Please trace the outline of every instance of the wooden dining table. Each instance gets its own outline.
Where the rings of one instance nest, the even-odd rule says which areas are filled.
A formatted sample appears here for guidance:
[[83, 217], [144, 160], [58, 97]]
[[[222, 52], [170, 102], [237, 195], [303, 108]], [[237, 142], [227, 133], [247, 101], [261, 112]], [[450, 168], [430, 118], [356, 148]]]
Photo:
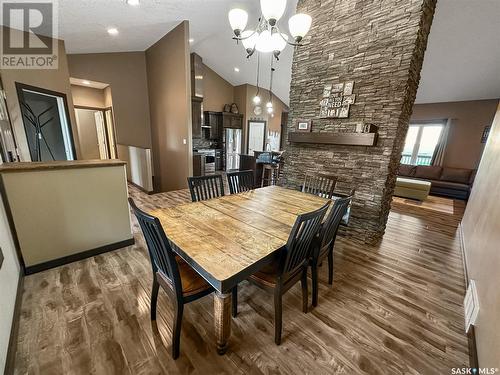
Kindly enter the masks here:
[[175, 252], [189, 264], [215, 289], [214, 304], [214, 312], [217, 352], [223, 355], [226, 351], [231, 331], [231, 289], [272, 261], [275, 252], [285, 246], [292, 227], [298, 215], [315, 210], [323, 206], [329, 200], [317, 196], [275, 186], [269, 186], [242, 193], [199, 202], [184, 204], [170, 208], [154, 210], [150, 213], [158, 218]]

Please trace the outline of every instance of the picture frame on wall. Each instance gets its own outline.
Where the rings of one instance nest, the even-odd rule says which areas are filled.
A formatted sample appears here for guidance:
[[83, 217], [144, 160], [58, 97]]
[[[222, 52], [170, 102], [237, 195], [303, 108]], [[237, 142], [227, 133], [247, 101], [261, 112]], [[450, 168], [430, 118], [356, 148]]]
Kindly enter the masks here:
[[300, 132], [310, 132], [312, 129], [312, 120], [297, 120], [296, 130]]

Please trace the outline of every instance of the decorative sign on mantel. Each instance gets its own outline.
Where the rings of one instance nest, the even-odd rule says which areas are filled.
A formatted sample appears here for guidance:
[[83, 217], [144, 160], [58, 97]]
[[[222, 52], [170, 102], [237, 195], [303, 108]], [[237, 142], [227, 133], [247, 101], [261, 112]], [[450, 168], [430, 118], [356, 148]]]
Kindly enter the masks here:
[[321, 102], [320, 103], [320, 118], [348, 118], [349, 116], [350, 105], [355, 103], [355, 93], [353, 95], [354, 81], [350, 81], [341, 83], [325, 85]]

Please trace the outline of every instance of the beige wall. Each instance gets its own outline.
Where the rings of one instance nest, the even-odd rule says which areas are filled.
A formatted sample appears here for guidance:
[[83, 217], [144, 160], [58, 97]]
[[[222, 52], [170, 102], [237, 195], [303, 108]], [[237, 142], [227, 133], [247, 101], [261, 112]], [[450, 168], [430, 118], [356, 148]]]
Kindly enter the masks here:
[[3, 181], [25, 265], [30, 266], [84, 251], [131, 239], [132, 237], [127, 199], [127, 189], [124, 165], [114, 166], [15, 172], [3, 172], [1, 177]]
[[500, 284], [500, 148], [500, 104], [497, 109], [490, 135], [488, 139], [462, 223], [468, 275], [470, 279], [474, 279], [478, 290], [480, 311], [475, 328], [479, 363], [480, 367], [500, 367], [500, 294], [498, 288]]
[[[73, 108], [73, 103], [69, 79], [68, 63], [63, 40], [54, 40], [58, 45], [58, 69], [0, 69], [0, 73], [3, 85], [7, 98], [7, 104], [20, 154], [21, 161], [31, 161], [28, 145], [23, 123], [17, 94], [15, 84], [17, 82], [61, 93], [66, 95], [69, 114], [69, 120], [71, 124], [73, 133], [77, 159], [79, 156], [79, 148], [75, 116]], [[12, 32], [21, 32], [14, 29]]]
[[76, 54], [68, 55], [69, 70], [71, 77], [90, 80], [109, 84], [113, 99], [113, 110], [115, 121], [117, 143], [147, 148], [151, 147], [150, 119], [145, 52], [127, 52], [123, 53]]
[[189, 25], [188, 21], [184, 21], [147, 50], [146, 55], [147, 71], [150, 105], [154, 179], [154, 191], [167, 191], [187, 188], [187, 177], [192, 174], [191, 111], [191, 100], [189, 38]]
[[86, 87], [77, 85], [71, 85], [71, 89], [73, 101], [74, 106], [82, 106], [100, 108], [105, 108], [105, 100], [104, 89], [99, 89], [90, 87]]
[[490, 125], [494, 116], [498, 102], [498, 100], [480, 100], [476, 101], [453, 102], [443, 103], [421, 104], [414, 105], [411, 120], [421, 120], [452, 119], [449, 134], [448, 142], [443, 165], [451, 167], [476, 169], [479, 163], [484, 146], [480, 141], [485, 126]]
[[203, 83], [204, 87], [203, 110], [206, 111], [222, 112], [225, 104], [231, 104], [234, 100], [234, 94], [233, 96], [234, 87], [228, 82], [207, 66], [204, 64], [204, 76]]

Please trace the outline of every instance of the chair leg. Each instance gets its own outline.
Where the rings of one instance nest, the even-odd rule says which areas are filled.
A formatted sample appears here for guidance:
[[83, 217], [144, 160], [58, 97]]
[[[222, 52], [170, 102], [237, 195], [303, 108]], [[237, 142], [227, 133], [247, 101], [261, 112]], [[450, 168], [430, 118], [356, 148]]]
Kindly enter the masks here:
[[328, 284], [331, 285], [333, 284], [333, 248], [329, 250], [328, 257]]
[[156, 320], [157, 300], [159, 289], [159, 284], [156, 278], [156, 275], [153, 275], [153, 282], [151, 296], [151, 304], [150, 308], [151, 320], [154, 321]]
[[301, 280], [302, 292], [303, 308], [303, 312], [306, 313], [308, 312], [308, 294], [307, 275], [307, 266], [305, 266], [303, 271], [302, 274]]
[[281, 343], [282, 325], [282, 297], [281, 290], [278, 286], [275, 290], [274, 295], [274, 301], [275, 319], [274, 323], [275, 327], [275, 341], [276, 345], [280, 345]]
[[318, 264], [314, 263], [313, 263], [311, 267], [312, 283], [312, 307], [316, 307], [318, 303]]
[[236, 285], [232, 290], [232, 316], [235, 317], [237, 316], [238, 310], [237, 293], [238, 295], [238, 286]]
[[179, 356], [180, 348], [180, 337], [182, 324], [183, 310], [183, 304], [178, 303], [175, 308], [174, 315], [173, 335], [172, 338], [172, 358], [176, 360]]

